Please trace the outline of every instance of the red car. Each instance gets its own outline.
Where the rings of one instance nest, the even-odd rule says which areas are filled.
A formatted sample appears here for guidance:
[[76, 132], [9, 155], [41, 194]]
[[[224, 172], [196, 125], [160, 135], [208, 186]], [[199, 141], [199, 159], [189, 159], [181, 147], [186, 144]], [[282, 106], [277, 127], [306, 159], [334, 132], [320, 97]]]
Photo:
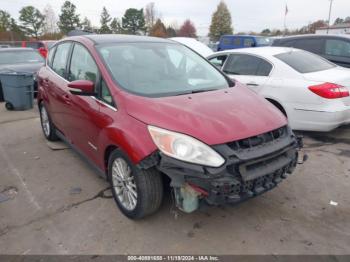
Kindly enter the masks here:
[[186, 212], [191, 212], [197, 209], [202, 202], [214, 205], [231, 204], [256, 196], [273, 188], [295, 168], [297, 161], [299, 142], [288, 126], [286, 118], [271, 104], [242, 85], [232, 81], [202, 57], [185, 46], [170, 40], [138, 36], [110, 35], [84, 35], [65, 39], [55, 44], [50, 51], [46, 65], [38, 73], [39, 90], [38, 99], [43, 133], [48, 140], [63, 139], [84, 155], [110, 182], [115, 200], [121, 211], [129, 218], [141, 218], [155, 212], [162, 203], [165, 175], [170, 179], [177, 206]]

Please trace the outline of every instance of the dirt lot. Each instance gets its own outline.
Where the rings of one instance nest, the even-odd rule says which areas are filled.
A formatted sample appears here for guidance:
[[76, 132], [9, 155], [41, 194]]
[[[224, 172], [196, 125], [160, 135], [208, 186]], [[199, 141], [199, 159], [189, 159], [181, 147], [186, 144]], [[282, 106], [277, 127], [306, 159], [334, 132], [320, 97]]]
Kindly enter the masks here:
[[[308, 162], [298, 168], [296, 172], [277, 188], [264, 195], [234, 207], [213, 207], [204, 209], [192, 214], [183, 214], [175, 209], [168, 194], [160, 211], [155, 215], [144, 220], [135, 222], [127, 219], [117, 209], [108, 189], [108, 184], [98, 176], [94, 170], [73, 151], [69, 149], [55, 151], [49, 148], [40, 130], [39, 119], [36, 110], [21, 112], [6, 112], [0, 103], [0, 193], [0, 254], [251, 254], [350, 254], [350, 127], [345, 127], [328, 134], [311, 133], [305, 134], [305, 150], [309, 156]], [[330, 201], [339, 203], [331, 206]]]

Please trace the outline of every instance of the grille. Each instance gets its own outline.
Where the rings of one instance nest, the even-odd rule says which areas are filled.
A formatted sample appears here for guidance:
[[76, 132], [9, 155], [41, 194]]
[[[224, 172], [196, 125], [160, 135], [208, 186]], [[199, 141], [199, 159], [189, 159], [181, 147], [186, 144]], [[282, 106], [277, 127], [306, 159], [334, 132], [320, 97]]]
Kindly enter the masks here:
[[269, 132], [252, 137], [232, 142], [226, 144], [231, 148], [231, 149], [237, 151], [241, 150], [250, 149], [261, 146], [264, 144], [274, 142], [272, 141], [278, 140], [286, 136], [288, 132], [287, 127], [285, 126], [280, 128], [279, 128]]

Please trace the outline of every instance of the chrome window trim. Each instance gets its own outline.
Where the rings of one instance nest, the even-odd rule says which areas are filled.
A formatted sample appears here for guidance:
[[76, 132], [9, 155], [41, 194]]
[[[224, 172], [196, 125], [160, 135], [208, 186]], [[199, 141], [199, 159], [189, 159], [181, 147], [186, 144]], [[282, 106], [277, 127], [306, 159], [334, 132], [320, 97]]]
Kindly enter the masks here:
[[90, 96], [91, 98], [105, 106], [112, 110], [116, 112], [118, 111], [117, 108], [114, 107], [99, 99], [94, 96]]

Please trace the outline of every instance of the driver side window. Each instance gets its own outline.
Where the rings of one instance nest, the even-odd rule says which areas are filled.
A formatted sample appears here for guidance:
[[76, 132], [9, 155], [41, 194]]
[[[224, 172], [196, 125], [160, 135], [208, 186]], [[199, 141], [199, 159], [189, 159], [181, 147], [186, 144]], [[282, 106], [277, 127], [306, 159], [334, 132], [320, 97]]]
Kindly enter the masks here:
[[96, 84], [96, 82], [98, 74], [98, 69], [96, 64], [88, 51], [83, 46], [79, 44], [75, 44], [73, 50], [69, 72], [68, 77], [68, 81], [83, 80], [87, 80], [91, 81]]

